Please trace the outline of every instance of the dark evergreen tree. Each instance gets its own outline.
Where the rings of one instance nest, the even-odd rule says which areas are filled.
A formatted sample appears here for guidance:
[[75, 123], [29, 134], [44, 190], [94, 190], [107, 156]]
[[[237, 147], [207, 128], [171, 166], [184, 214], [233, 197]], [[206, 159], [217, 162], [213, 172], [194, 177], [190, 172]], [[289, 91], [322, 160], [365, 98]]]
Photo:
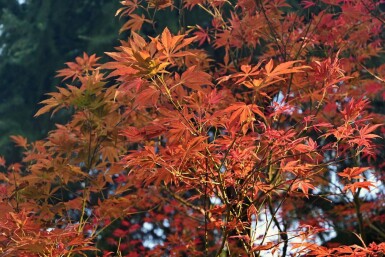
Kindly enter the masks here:
[[30, 0], [23, 1], [11, 0], [0, 0], [0, 117], [0, 155], [7, 155], [10, 160], [17, 159], [9, 141], [9, 134], [22, 134], [32, 139], [40, 138], [47, 133], [56, 121], [65, 118], [65, 113], [55, 116], [55, 120], [51, 121], [48, 116], [35, 119], [32, 117], [39, 107], [37, 103], [44, 99], [44, 93], [52, 91], [60, 80], [54, 78], [56, 72], [64, 63], [85, 52], [101, 54], [105, 51], [112, 50], [113, 46], [119, 44], [116, 36], [120, 26], [118, 18], [114, 18], [114, 14], [119, 5], [118, 1], [98, 0], [90, 0], [78, 1], [74, 0], [62, 1]]

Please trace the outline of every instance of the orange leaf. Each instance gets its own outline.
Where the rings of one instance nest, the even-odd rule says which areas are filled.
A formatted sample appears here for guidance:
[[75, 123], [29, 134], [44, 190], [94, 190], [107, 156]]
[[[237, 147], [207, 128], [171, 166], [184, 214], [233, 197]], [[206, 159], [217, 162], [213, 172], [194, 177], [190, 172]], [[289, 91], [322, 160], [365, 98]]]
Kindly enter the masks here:
[[139, 31], [142, 27], [145, 22], [150, 23], [152, 22], [144, 17], [146, 16], [143, 15], [143, 14], [140, 16], [136, 14], [130, 14], [129, 16], [130, 18], [122, 27], [119, 32], [121, 33], [122, 32], [126, 30], [137, 31]]
[[150, 107], [155, 106], [157, 102], [160, 95], [160, 92], [156, 88], [150, 87], [139, 93], [135, 99], [134, 106], [146, 107]]
[[193, 67], [190, 67], [181, 75], [180, 82], [181, 83], [190, 88], [196, 90], [202, 90], [201, 86], [208, 85], [213, 85], [211, 81], [211, 75], [205, 72], [197, 70], [195, 66], [191, 66]]
[[172, 36], [168, 28], [166, 27], [161, 36], [161, 40], [158, 43], [157, 47], [159, 51], [163, 51], [164, 57], [163, 59], [165, 59], [169, 62], [173, 64], [174, 64], [174, 62], [173, 58], [181, 57], [189, 55], [194, 55], [190, 52], [184, 51], [179, 51], [183, 48], [187, 46], [193, 42], [196, 38], [197, 37], [193, 37], [185, 39], [185, 36], [183, 35]]
[[246, 105], [244, 102], [237, 102], [235, 103], [224, 110], [225, 113], [231, 113], [229, 120], [230, 123], [234, 123], [236, 124], [238, 123], [241, 127], [242, 125], [242, 131], [245, 135], [249, 127], [252, 128], [252, 124], [255, 120], [255, 114], [259, 115], [261, 117], [265, 120], [267, 119], [257, 105], [253, 104]]
[[297, 181], [295, 182], [292, 187], [292, 190], [299, 189], [301, 189], [306, 197], [308, 198], [308, 193], [309, 189], [315, 189], [315, 188], [311, 183], [310, 185], [309, 180], [305, 179], [307, 180]]
[[374, 183], [369, 181], [364, 181], [362, 182], [356, 182], [352, 184], [347, 185], [342, 189], [345, 191], [350, 190], [352, 193], [353, 194], [358, 190], [356, 189], [362, 188], [367, 189], [369, 192], [370, 188], [368, 187], [375, 187]]
[[369, 167], [361, 167], [363, 168], [358, 167], [355, 167], [351, 168], [347, 168], [342, 172], [338, 173], [338, 175], [342, 177], [347, 177], [349, 180], [354, 179], [359, 179], [363, 177], [359, 175], [361, 174], [365, 171], [369, 169]]
[[259, 245], [252, 248], [253, 253], [255, 251], [257, 251], [268, 250], [274, 247], [275, 244], [273, 242], [269, 242], [264, 245]]
[[0, 166], [5, 167], [6, 162], [4, 158], [5, 157], [0, 156]]
[[14, 141], [14, 143], [18, 146], [26, 149], [28, 146], [27, 139], [19, 135], [13, 135], [9, 137]]

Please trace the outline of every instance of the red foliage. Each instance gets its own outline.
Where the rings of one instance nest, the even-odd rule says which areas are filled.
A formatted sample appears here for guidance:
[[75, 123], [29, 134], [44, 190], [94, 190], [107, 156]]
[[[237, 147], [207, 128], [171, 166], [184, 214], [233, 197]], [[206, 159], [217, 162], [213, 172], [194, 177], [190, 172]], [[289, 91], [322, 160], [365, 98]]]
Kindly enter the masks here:
[[[194, 24], [173, 33], [166, 27], [157, 37], [145, 37], [133, 31], [140, 31], [144, 23], [152, 23], [157, 9], [175, 9], [173, 1], [124, 1], [116, 14], [129, 18], [121, 30], [131, 30], [131, 37], [113, 52], [106, 53], [112, 60], [101, 65], [95, 55], [79, 57], [57, 73], [64, 80], [73, 79], [71, 83], [49, 94], [36, 116], [70, 107], [75, 111], [67, 124], [58, 125], [43, 141], [29, 142], [18, 135], [11, 138], [25, 152], [22, 163], [6, 165], [5, 159], [0, 157], [1, 180], [0, 251], [5, 256], [70, 256], [77, 253], [129, 256], [304, 256], [382, 256], [385, 252], [385, 233], [381, 227], [383, 212], [382, 155], [378, 143], [381, 139], [378, 131], [384, 118], [369, 105], [384, 92], [384, 66], [368, 68], [371, 58], [382, 52], [384, 17], [380, 7], [381, 1], [360, 0], [344, 1], [302, 1], [301, 5], [291, 6], [292, 1], [188, 1], [178, 7], [180, 12], [199, 8], [205, 11], [210, 25]], [[317, 245], [333, 231], [332, 226], [355, 232], [356, 244], [328, 247]], [[106, 243], [114, 252], [101, 248]], [[368, 191], [373, 195], [370, 199], [362, 193]]]

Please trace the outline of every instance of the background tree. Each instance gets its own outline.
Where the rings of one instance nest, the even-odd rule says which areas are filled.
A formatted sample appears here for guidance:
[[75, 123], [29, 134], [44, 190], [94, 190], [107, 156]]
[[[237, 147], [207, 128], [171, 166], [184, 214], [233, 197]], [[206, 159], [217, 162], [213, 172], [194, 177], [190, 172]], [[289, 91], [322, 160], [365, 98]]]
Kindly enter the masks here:
[[2, 118], [0, 124], [0, 132], [3, 136], [0, 142], [0, 153], [7, 155], [10, 160], [16, 161], [19, 157], [15, 154], [8, 138], [9, 134], [22, 134], [32, 139], [42, 138], [52, 127], [55, 121], [64, 121], [67, 114], [56, 115], [53, 122], [48, 116], [34, 119], [33, 115], [38, 109], [36, 103], [42, 100], [45, 93], [51, 91], [60, 81], [54, 78], [56, 70], [60, 68], [63, 63], [76, 57], [84, 52], [93, 52], [99, 54], [111, 49], [118, 43], [117, 32], [120, 26], [118, 20], [113, 18], [119, 3], [115, 1], [94, 0], [78, 1], [51, 1], [29, 0], [20, 2], [16, 0], [1, 0], [0, 5], [0, 24], [1, 28], [0, 39], [1, 52], [0, 73], [1, 80], [0, 84], [1, 92], [0, 114]]

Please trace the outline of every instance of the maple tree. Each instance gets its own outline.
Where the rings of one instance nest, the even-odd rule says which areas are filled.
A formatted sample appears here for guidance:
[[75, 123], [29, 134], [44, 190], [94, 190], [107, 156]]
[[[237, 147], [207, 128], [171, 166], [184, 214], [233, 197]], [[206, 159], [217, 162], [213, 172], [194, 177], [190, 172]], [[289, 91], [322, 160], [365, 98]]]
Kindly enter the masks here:
[[[95, 55], [84, 54], [57, 72], [66, 84], [49, 94], [36, 116], [49, 112], [53, 115], [66, 107], [74, 112], [67, 124], [57, 124], [44, 140], [32, 142], [18, 135], [11, 138], [24, 151], [22, 163], [7, 164], [4, 158], [0, 158], [1, 174], [0, 252], [5, 256], [326, 256], [381, 256], [385, 255], [383, 160], [381, 147], [384, 117], [370, 103], [385, 96], [385, 64], [375, 65], [373, 59], [381, 57], [384, 38], [383, 29], [385, 18], [382, 1], [361, 0], [283, 1], [244, 0], [236, 1], [138, 1], [124, 0], [116, 15], [129, 18], [120, 31], [130, 30], [130, 37], [112, 52], [105, 53], [111, 59], [103, 64]], [[178, 12], [179, 24], [177, 29], [159, 28], [156, 21], [158, 12]], [[340, 230], [351, 231], [356, 243], [334, 244], [326, 239]], [[206, 13], [200, 23], [189, 24], [187, 12], [202, 11]], [[155, 31], [152, 38], [140, 32], [145, 27]]]

